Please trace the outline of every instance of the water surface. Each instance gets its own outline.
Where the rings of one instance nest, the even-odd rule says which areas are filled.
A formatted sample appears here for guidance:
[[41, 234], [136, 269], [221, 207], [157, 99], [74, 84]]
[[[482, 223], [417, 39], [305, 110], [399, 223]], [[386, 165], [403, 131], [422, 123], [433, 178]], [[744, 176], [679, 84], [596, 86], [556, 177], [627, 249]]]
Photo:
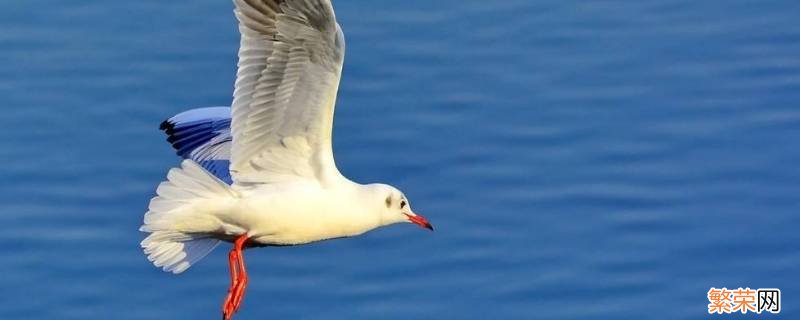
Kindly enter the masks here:
[[[539, 1], [411, 0], [407, 1], [337, 1], [337, 15], [347, 35], [348, 51], [338, 106], [334, 146], [340, 170], [356, 181], [397, 184], [438, 228], [433, 234], [402, 224], [361, 237], [294, 248], [271, 248], [247, 252], [251, 282], [239, 319], [643, 319], [696, 319], [706, 317], [706, 293], [710, 287], [782, 288], [784, 318], [797, 317], [800, 207], [800, 28], [797, 1]], [[0, 174], [0, 288], [0, 319], [217, 319], [228, 281], [224, 246], [181, 276], [172, 276], [151, 266], [137, 246], [143, 235], [136, 230], [156, 185], [178, 161], [156, 127], [163, 119], [188, 108], [230, 104], [238, 38], [230, 1], [165, 1], [32, 0], [0, 2], [0, 156], [6, 161]]]

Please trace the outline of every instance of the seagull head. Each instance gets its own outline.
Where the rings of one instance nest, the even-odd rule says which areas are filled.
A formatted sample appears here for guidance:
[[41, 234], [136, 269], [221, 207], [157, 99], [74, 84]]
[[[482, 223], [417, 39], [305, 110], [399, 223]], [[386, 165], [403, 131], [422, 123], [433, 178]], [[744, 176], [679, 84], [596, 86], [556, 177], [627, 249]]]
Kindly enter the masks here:
[[408, 223], [412, 223], [423, 228], [433, 231], [433, 227], [425, 217], [414, 212], [408, 200], [402, 192], [396, 188], [388, 185], [381, 184], [372, 185], [376, 189], [380, 203], [382, 219], [385, 225], [404, 222]]

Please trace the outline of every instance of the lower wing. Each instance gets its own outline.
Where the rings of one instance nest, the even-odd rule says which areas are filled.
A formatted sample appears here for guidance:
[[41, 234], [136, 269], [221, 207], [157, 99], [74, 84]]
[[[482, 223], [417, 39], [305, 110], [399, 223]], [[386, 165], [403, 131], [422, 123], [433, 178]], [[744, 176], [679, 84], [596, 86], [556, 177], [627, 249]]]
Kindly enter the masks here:
[[173, 147], [181, 158], [193, 160], [224, 182], [231, 184], [232, 180], [229, 172], [231, 143], [232, 138], [230, 129], [231, 119], [231, 109], [227, 107], [210, 107], [188, 110], [162, 122], [160, 129], [164, 131], [168, 136], [167, 140]]

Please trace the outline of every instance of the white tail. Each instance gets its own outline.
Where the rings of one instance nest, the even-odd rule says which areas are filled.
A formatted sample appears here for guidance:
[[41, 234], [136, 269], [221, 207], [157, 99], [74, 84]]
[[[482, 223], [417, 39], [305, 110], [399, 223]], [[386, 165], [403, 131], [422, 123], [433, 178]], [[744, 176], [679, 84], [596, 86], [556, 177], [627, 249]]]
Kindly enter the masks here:
[[218, 229], [219, 224], [214, 214], [226, 211], [237, 194], [228, 185], [212, 175], [191, 160], [184, 160], [179, 168], [172, 168], [167, 175], [168, 180], [161, 183], [157, 190], [158, 196], [151, 200], [148, 211], [144, 217], [144, 223], [140, 230], [151, 234], [140, 243], [150, 261], [165, 271], [181, 273], [208, 254], [219, 244], [220, 240], [211, 237], [210, 233]]

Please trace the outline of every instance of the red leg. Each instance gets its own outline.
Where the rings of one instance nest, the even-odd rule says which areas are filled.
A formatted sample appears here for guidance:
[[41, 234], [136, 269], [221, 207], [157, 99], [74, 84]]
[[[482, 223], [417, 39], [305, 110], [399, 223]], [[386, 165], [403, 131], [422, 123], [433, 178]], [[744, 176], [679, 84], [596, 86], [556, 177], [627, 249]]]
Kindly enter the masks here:
[[[239, 276], [236, 290], [234, 292], [233, 307], [234, 305], [234, 312], [237, 312], [240, 306], [244, 296], [246, 287], [249, 281], [245, 266], [244, 258], [242, 252], [240, 252], [238, 258], [238, 266]], [[237, 247], [242, 247], [247, 238], [240, 238], [237, 242]], [[241, 239], [241, 244], [238, 243]]]
[[223, 320], [228, 320], [232, 319], [233, 314], [237, 311], [241, 303], [246, 285], [248, 281], [243, 258], [243, 247], [247, 239], [247, 235], [242, 235], [235, 240], [234, 247], [229, 254], [229, 265], [231, 277], [231, 285], [229, 288], [223, 307]]
[[223, 320], [230, 320], [234, 311], [231, 309], [233, 299], [234, 291], [237, 286], [239, 281], [237, 260], [239, 256], [233, 248], [228, 255], [231, 280], [231, 283], [227, 293], [227, 295], [223, 304]]

